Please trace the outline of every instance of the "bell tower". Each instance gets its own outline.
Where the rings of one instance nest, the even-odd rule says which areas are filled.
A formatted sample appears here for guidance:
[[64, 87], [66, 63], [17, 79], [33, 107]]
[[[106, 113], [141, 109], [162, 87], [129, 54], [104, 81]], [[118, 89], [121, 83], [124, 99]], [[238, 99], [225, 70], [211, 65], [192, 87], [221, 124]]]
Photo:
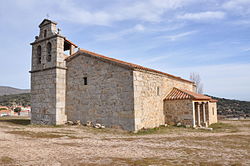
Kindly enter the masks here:
[[60, 34], [60, 30], [56, 28], [57, 23], [47, 19], [44, 19], [39, 26], [40, 30], [39, 36], [35, 36], [35, 41], [31, 43], [32, 47], [32, 64], [30, 74], [31, 72], [31, 124], [44, 124], [53, 125], [64, 124], [67, 120], [65, 112], [65, 105], [66, 83], [66, 64], [65, 59], [67, 56], [64, 51], [70, 50], [70, 54], [73, 54], [74, 50], [77, 46], [68, 40]]

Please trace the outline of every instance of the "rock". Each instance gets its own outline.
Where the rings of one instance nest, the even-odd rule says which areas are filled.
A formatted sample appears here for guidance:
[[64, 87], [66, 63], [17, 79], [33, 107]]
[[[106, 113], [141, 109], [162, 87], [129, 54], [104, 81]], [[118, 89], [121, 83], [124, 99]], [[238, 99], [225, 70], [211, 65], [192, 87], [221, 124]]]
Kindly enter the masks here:
[[72, 125], [75, 123], [73, 121], [67, 121], [67, 123], [65, 124]]
[[80, 119], [79, 121], [78, 119], [75, 123], [75, 125], [81, 125]]
[[94, 125], [93, 124], [91, 121], [87, 121], [86, 126], [90, 127]]
[[192, 127], [189, 125], [184, 126], [187, 128], [188, 128]]
[[214, 128], [201, 127], [200, 127], [197, 129], [206, 130], [212, 131], [213, 129]]
[[179, 122], [175, 125], [178, 127], [182, 126], [183, 125]]
[[212, 128], [207, 128], [207, 130], [212, 131], [214, 129]]
[[164, 127], [167, 127], [168, 125], [169, 124], [164, 124]]
[[104, 129], [106, 127], [103, 125], [101, 125], [101, 128]]
[[97, 123], [94, 127], [97, 128], [101, 128], [101, 124]]

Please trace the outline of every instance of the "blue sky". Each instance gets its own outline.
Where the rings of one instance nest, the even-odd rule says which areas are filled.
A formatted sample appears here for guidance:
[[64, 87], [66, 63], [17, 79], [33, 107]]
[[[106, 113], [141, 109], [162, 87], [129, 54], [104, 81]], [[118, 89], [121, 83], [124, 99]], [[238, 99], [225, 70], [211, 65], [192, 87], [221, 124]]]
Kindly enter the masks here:
[[245, 100], [250, 100], [250, 0], [90, 0], [44, 0], [40, 1], [30, 0], [12, 0], [1, 2], [0, 11], [0, 44], [1, 50], [0, 55], [1, 59], [0, 64], [0, 85], [11, 86], [19, 88], [30, 88], [30, 77], [29, 72], [31, 64], [31, 46], [28, 44], [34, 41], [34, 37], [39, 33], [38, 25], [48, 14], [49, 18], [57, 22], [62, 31], [62, 34], [82, 48], [112, 57], [159, 70], [188, 79], [191, 72], [196, 72], [200, 74], [204, 87], [204, 93], [221, 97]]

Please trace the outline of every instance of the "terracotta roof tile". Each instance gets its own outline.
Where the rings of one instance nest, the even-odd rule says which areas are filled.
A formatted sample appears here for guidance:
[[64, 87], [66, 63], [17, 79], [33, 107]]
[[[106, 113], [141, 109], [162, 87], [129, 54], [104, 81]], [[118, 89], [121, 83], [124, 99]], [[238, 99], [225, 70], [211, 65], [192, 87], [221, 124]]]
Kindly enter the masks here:
[[207, 100], [216, 102], [215, 100], [210, 97], [200, 94], [186, 90], [183, 89], [173, 88], [170, 92], [166, 97], [164, 100], [182, 100], [186, 99], [197, 100]]
[[65, 38], [64, 40], [70, 44], [75, 46], [77, 49], [78, 46], [71, 41]]
[[139, 69], [148, 71], [157, 73], [162, 74], [175, 79], [190, 83], [194, 83], [191, 81], [187, 80], [180, 77], [179, 77], [166, 73], [156, 70], [148, 68], [135, 64], [127, 62], [112, 58], [95, 53], [87, 50], [81, 49], [80, 49], [75, 53], [66, 58], [66, 61], [68, 61], [80, 54], [83, 53], [100, 58], [106, 60], [113, 62], [129, 67], [133, 69]]
[[217, 102], [219, 101], [215, 99], [211, 99], [210, 102]]

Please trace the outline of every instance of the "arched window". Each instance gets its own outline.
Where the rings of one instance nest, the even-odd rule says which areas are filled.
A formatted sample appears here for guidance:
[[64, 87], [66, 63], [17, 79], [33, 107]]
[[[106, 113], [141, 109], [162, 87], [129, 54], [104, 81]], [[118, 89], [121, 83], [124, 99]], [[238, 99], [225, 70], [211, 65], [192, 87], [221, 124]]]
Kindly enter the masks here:
[[48, 42], [47, 45], [47, 62], [51, 62], [51, 52], [52, 46], [50, 42]]
[[47, 37], [47, 30], [44, 30], [44, 38]]
[[40, 64], [41, 64], [41, 48], [40, 44], [37, 48], [37, 63]]

